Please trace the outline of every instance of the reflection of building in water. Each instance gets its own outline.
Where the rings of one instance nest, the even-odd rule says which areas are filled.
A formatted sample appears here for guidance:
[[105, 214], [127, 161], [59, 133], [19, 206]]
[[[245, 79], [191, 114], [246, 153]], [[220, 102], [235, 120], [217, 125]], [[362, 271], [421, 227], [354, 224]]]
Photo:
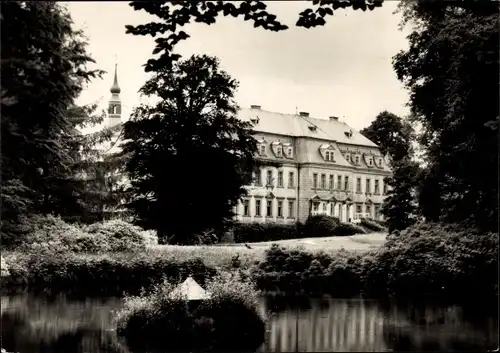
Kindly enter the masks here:
[[[368, 305], [363, 301], [340, 301], [336, 300], [331, 302], [330, 307], [324, 311], [316, 308], [298, 314], [298, 330], [297, 326], [297, 312], [288, 312], [276, 315], [270, 322], [270, 332], [267, 342], [266, 351], [280, 352], [301, 351], [365, 351], [386, 349], [383, 337], [383, 314], [374, 306]], [[298, 332], [298, 345], [297, 342], [297, 330]]]

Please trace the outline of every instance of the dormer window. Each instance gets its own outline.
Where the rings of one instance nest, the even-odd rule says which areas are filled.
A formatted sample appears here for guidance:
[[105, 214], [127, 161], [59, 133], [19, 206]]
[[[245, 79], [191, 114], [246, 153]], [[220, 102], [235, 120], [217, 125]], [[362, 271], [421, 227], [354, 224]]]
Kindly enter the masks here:
[[379, 157], [377, 160], [378, 160], [378, 166], [381, 168], [383, 168], [383, 159]]
[[359, 156], [355, 156], [355, 164], [358, 165], [360, 164], [360, 157]]
[[259, 120], [258, 116], [254, 116], [256, 117], [251, 117], [250, 120], [253, 124], [258, 124]]
[[282, 144], [283, 152], [284, 157], [289, 159], [293, 159], [293, 148], [291, 144], [287, 142]]
[[258, 140], [258, 151], [259, 155], [264, 156], [266, 155], [266, 145], [264, 140], [260, 140], [259, 142]]
[[349, 138], [351, 138], [353, 134], [351, 130], [344, 132], [344, 134]]
[[309, 125], [308, 127], [310, 131], [315, 132], [316, 132], [317, 128], [317, 127], [313, 125]]
[[334, 159], [335, 153], [335, 149], [332, 145], [328, 144], [324, 144], [319, 147], [320, 154], [321, 154], [325, 161], [331, 162], [335, 162], [335, 157]]
[[372, 158], [369, 158], [368, 160], [368, 164], [369, 166], [373, 166], [373, 163]]
[[351, 155], [347, 153], [344, 155], [347, 162], [351, 162], [350, 156]]
[[275, 141], [271, 143], [271, 148], [274, 155], [278, 158], [283, 158], [284, 151], [283, 148], [283, 144], [279, 141]]

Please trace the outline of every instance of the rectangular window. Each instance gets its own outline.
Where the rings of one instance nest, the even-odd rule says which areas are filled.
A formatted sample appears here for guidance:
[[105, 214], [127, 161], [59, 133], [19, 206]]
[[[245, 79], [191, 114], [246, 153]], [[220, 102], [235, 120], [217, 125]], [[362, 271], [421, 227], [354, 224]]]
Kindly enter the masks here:
[[349, 190], [349, 176], [345, 176], [344, 181], [344, 190]]
[[278, 201], [278, 217], [283, 217], [283, 201], [279, 200], [281, 201]]
[[288, 201], [288, 217], [292, 218], [293, 216], [294, 218], [294, 201]]
[[379, 219], [380, 210], [380, 206], [378, 205], [374, 205], [374, 217], [375, 219]]
[[355, 158], [355, 164], [358, 165], [360, 164], [360, 158], [361, 157], [357, 156]]
[[374, 186], [374, 192], [375, 194], [379, 194], [379, 180], [377, 179], [373, 182], [375, 183]]
[[266, 215], [267, 217], [271, 217], [272, 215], [272, 200], [267, 200]]
[[371, 205], [366, 205], [366, 213], [370, 214], [369, 215], [370, 218], [371, 216]]
[[266, 185], [268, 186], [272, 185], [272, 171], [270, 170], [267, 171], [267, 176]]
[[278, 171], [278, 187], [283, 187], [283, 173], [282, 171]]
[[326, 215], [326, 203], [323, 203], [322, 207], [324, 215], [325, 213]]
[[289, 188], [293, 188], [294, 186], [294, 172], [289, 172], [288, 185]]
[[334, 175], [329, 175], [329, 189], [332, 190], [334, 189]]
[[263, 144], [259, 146], [259, 151], [260, 155], [265, 155], [265, 144], [264, 146]]
[[368, 177], [366, 180], [366, 188], [365, 192], [367, 193], [371, 193], [371, 182], [369, 181], [371, 181]]
[[249, 216], [249, 200], [244, 200], [243, 202], [244, 210], [243, 215], [245, 216]]
[[256, 216], [260, 216], [261, 214], [261, 200], [255, 200], [255, 214]]
[[287, 153], [288, 157], [292, 158], [291, 157], [293, 156], [293, 152], [292, 147], [288, 147], [287, 149]]
[[255, 183], [253, 184], [257, 186], [261, 185], [260, 178], [261, 176], [260, 171], [256, 171], [254, 175], [253, 182]]
[[356, 207], [356, 213], [361, 213], [362, 211], [362, 209], [361, 205], [357, 204]]
[[317, 177], [318, 177], [317, 173], [314, 173], [313, 176], [313, 188], [316, 189], [317, 189], [318, 185], [317, 186], [318, 182]]
[[337, 177], [337, 189], [340, 190], [341, 190], [342, 182], [342, 177], [343, 176], [339, 175]]
[[383, 186], [383, 194], [386, 195], [388, 190], [387, 189], [387, 182], [385, 182]]
[[356, 181], [356, 192], [361, 193], [361, 178], [358, 177]]
[[317, 202], [313, 202], [313, 212], [317, 212], [318, 211], [319, 203]]
[[327, 175], [323, 174], [321, 176], [321, 187], [322, 189], [326, 189], [326, 176]]
[[276, 152], [277, 157], [282, 157], [282, 147], [280, 146], [278, 146], [276, 151], [277, 153]]

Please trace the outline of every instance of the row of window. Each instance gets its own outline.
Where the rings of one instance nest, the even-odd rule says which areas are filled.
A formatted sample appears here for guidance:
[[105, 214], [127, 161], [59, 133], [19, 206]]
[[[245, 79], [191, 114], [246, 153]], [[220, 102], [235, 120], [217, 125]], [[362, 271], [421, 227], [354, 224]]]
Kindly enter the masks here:
[[[243, 199], [243, 216], [249, 217], [253, 215], [259, 217], [257, 216], [266, 217], [284, 217], [284, 208], [287, 207], [286, 217], [291, 218], [295, 218], [295, 200], [290, 200], [286, 201], [278, 198], [277, 201], [276, 214], [273, 213], [273, 200], [277, 199], [267, 199], [266, 198], [265, 203], [259, 199], [255, 199], [254, 208], [255, 209], [251, 209], [249, 199]], [[264, 214], [261, 213], [264, 211]]]
[[[332, 205], [331, 203], [329, 207], [327, 202], [322, 202], [321, 208], [320, 206], [320, 202], [314, 202], [312, 205], [312, 213], [317, 213], [321, 211], [321, 213], [334, 216], [334, 212], [333, 203]], [[370, 204], [365, 204], [365, 211], [364, 213], [367, 213], [375, 217], [375, 218], [379, 218], [380, 212], [380, 205], [376, 204], [373, 205], [374, 216], [372, 213], [372, 205]], [[355, 212], [359, 214], [364, 212], [362, 210], [362, 204], [356, 204], [356, 208]]]
[[[327, 175], [322, 173], [318, 181], [318, 173], [313, 173], [313, 189], [336, 190], [344, 190], [349, 191], [352, 189], [350, 180], [349, 176], [345, 176], [342, 184], [342, 175], [337, 175], [337, 180], [335, 184], [334, 174], [329, 174], [328, 184], [327, 188]], [[381, 181], [378, 179], [374, 179], [374, 194], [380, 194], [380, 187]], [[361, 177], [356, 178], [356, 192], [361, 194], [362, 190], [362, 186]], [[371, 179], [367, 177], [365, 187], [365, 193], [372, 193], [371, 183]], [[383, 194], [386, 194], [388, 185], [384, 184]]]
[[[263, 186], [263, 180], [265, 177], [264, 184], [266, 186], [274, 186], [274, 180], [272, 170], [267, 170], [261, 169], [259, 173], [255, 176], [254, 180], [254, 184], [258, 186]], [[287, 178], [287, 188], [295, 188], [295, 174], [293, 171], [289, 171]], [[277, 187], [285, 187], [284, 182], [284, 171], [278, 171], [277, 183]]]
[[[293, 158], [293, 147], [289, 146], [284, 146], [280, 144], [278, 144], [272, 148], [271, 148], [274, 153], [276, 157], [280, 158], [284, 157], [289, 158]], [[266, 145], [263, 143], [259, 143], [258, 147], [259, 155], [262, 156], [266, 156]]]

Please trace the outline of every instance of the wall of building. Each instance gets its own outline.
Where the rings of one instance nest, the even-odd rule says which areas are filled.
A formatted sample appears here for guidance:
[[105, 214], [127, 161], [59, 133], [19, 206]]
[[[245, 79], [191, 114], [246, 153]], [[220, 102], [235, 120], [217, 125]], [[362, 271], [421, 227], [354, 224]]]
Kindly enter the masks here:
[[[237, 206], [237, 219], [243, 222], [266, 222], [291, 223], [297, 220], [303, 222], [312, 214], [326, 214], [337, 217], [346, 222], [365, 216], [381, 219], [379, 211], [384, 198], [384, 178], [390, 175], [390, 171], [385, 164], [382, 168], [374, 163], [368, 165], [364, 157], [358, 158], [359, 164], [350, 163], [347, 159], [366, 155], [381, 156], [377, 148], [340, 145], [323, 140], [306, 137], [295, 137], [256, 132], [255, 137], [263, 146], [264, 154], [259, 154], [259, 159], [276, 163], [280, 166], [261, 166], [260, 171], [261, 182], [248, 187], [249, 194]], [[277, 156], [272, 146], [279, 142], [293, 147], [293, 159], [285, 156]], [[325, 147], [334, 155], [334, 159], [325, 159]], [[272, 184], [267, 186], [267, 172], [271, 172]], [[294, 176], [294, 183], [290, 186], [288, 180], [290, 171]], [[271, 216], [267, 216], [268, 201], [271, 208]], [[289, 202], [293, 203], [293, 212], [289, 212]], [[282, 186], [279, 181], [282, 172]], [[358, 177], [361, 182], [358, 189]], [[376, 181], [379, 189], [375, 190]]]

